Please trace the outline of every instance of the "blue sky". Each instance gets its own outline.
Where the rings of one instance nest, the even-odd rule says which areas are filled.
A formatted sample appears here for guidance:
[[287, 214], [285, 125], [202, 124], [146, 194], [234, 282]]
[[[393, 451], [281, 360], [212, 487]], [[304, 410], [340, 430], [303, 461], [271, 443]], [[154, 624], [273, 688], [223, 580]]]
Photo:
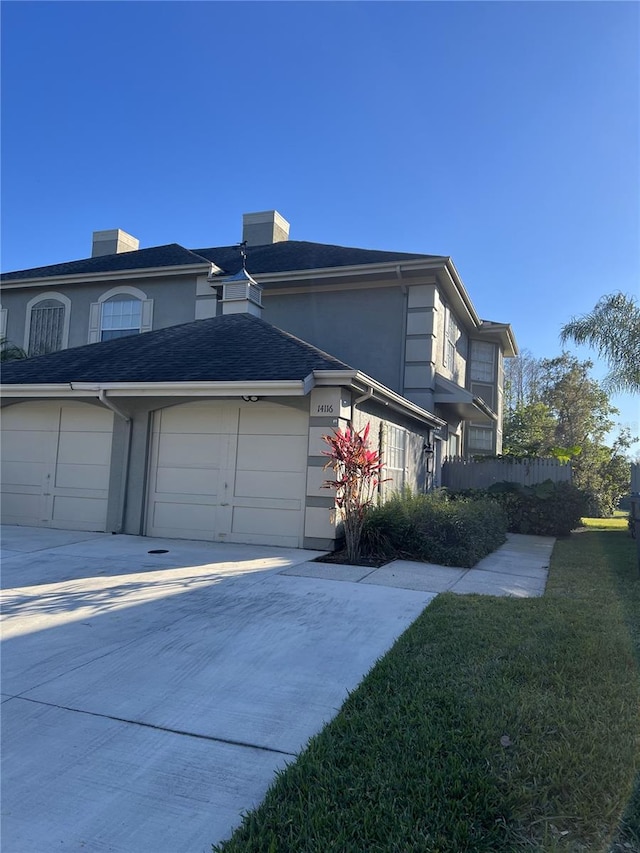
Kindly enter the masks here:
[[[640, 275], [640, 5], [632, 2], [3, 2], [2, 7], [3, 148], [2, 153], [2, 269], [9, 270], [87, 257], [93, 230], [121, 227], [139, 238], [143, 247], [175, 241], [187, 246], [232, 244], [240, 240], [242, 212], [276, 208], [291, 222], [291, 238], [373, 248], [451, 255], [482, 318], [512, 323], [520, 346], [546, 358], [559, 354], [558, 328], [573, 315], [589, 311], [602, 294], [618, 290], [638, 294]], [[637, 397], [615, 397], [621, 421], [640, 433]]]

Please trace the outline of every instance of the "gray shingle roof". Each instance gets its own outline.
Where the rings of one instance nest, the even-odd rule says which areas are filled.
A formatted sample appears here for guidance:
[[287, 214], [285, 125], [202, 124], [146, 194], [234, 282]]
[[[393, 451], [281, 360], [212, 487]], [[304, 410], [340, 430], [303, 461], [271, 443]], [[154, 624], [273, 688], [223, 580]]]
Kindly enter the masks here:
[[[246, 266], [253, 275], [288, 271], [395, 262], [404, 260], [421, 259], [434, 259], [440, 256], [364, 249], [301, 241], [284, 241], [278, 243], [259, 246], [248, 246]], [[234, 274], [241, 268], [241, 259], [237, 247], [226, 247], [194, 249], [195, 253], [213, 262], [227, 273]]]
[[302, 380], [314, 370], [347, 370], [352, 369], [343, 362], [292, 335], [248, 314], [236, 314], [197, 321], [124, 338], [73, 348], [59, 352], [3, 364], [2, 384], [93, 382], [97, 383], [120, 382], [272, 381]]
[[167, 267], [194, 264], [206, 264], [206, 259], [200, 257], [176, 243], [129, 252], [94, 257], [47, 266], [5, 273], [1, 276], [2, 281], [12, 281], [24, 279], [108, 272], [112, 271], [116, 272], [157, 267]]
[[[216, 247], [190, 250], [174, 243], [168, 245], [29, 269], [5, 273], [1, 278], [5, 282], [34, 278], [122, 271], [158, 267], [168, 267], [213, 262], [227, 274], [234, 275], [241, 267], [241, 258], [237, 246]], [[383, 251], [346, 247], [302, 241], [285, 241], [262, 246], [250, 246], [247, 250], [247, 269], [254, 275], [320, 268], [397, 262], [416, 259], [445, 259], [441, 256]]]

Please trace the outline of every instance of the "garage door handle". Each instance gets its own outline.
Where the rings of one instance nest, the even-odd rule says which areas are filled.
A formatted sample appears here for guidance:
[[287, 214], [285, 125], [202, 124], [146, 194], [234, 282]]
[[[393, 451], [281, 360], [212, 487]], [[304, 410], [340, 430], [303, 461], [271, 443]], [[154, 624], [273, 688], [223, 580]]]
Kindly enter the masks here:
[[227, 502], [223, 502], [219, 505], [222, 506], [228, 506], [231, 505]]

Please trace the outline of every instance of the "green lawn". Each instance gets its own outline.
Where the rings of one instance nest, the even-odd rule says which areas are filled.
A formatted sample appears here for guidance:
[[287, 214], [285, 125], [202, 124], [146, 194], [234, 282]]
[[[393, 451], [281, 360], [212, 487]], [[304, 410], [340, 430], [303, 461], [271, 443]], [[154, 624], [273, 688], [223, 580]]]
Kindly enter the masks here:
[[640, 786], [633, 783], [640, 775], [640, 587], [635, 548], [624, 529], [599, 530], [599, 519], [556, 545], [546, 595], [541, 599], [521, 600], [447, 594], [439, 596], [368, 675], [332, 723], [313, 739], [296, 763], [279, 775], [262, 805], [247, 816], [233, 838], [213, 850], [276, 853], [373, 853], [377, 851], [432, 851], [436, 853], [515, 853], [519, 851], [609, 851], [640, 852]]

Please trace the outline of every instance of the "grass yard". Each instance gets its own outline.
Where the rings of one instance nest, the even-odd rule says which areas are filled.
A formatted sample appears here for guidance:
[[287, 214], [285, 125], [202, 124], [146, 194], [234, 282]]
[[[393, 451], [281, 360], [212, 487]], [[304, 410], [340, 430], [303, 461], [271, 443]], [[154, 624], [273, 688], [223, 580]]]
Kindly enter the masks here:
[[635, 547], [621, 518], [616, 529], [603, 529], [599, 519], [556, 545], [545, 597], [522, 600], [446, 594], [438, 597], [351, 695], [334, 721], [313, 739], [297, 761], [278, 776], [261, 807], [249, 814], [231, 839], [213, 849], [227, 853], [373, 853], [377, 851], [452, 853], [514, 853], [520, 851], [640, 853], [640, 783], [640, 726], [640, 584]]

